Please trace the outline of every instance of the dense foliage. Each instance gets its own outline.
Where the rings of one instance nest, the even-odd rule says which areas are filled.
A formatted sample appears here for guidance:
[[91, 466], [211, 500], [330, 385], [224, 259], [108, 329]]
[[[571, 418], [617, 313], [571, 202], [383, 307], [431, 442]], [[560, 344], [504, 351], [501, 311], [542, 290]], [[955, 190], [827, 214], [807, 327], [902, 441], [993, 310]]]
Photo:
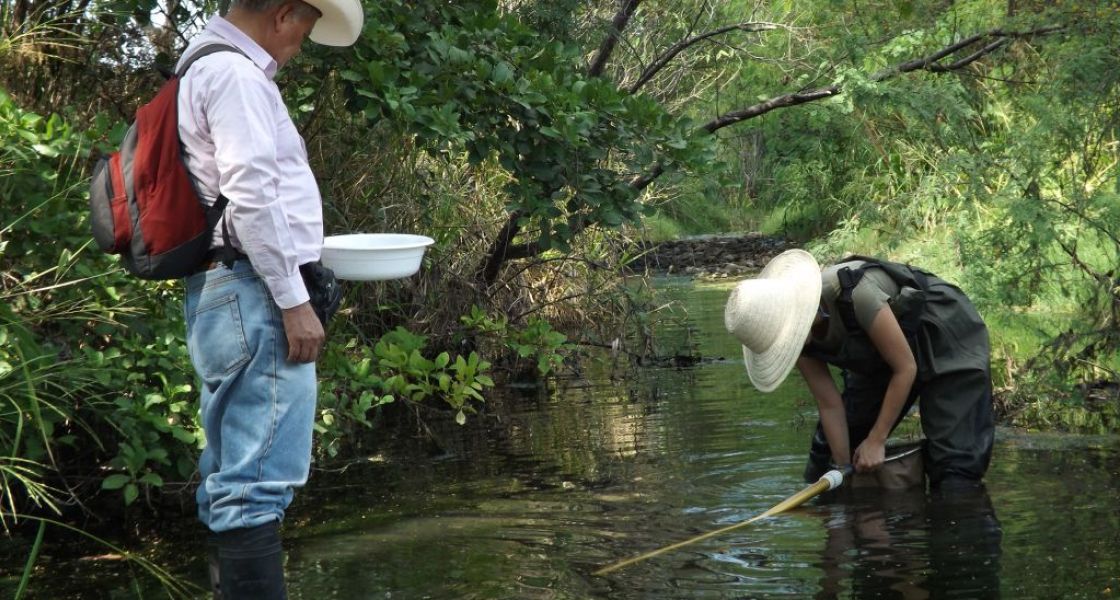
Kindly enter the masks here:
[[[1116, 266], [1120, 260], [1117, 151], [1117, 55], [1109, 46], [1120, 26], [1120, 13], [1109, 3], [970, 3], [921, 15], [915, 7], [899, 13], [899, 23], [883, 28], [874, 13], [855, 15], [827, 11], [817, 15], [824, 35], [830, 33], [848, 42], [824, 49], [843, 94], [760, 123], [750, 139], [767, 150], [742, 178], [754, 182], [748, 201], [765, 228], [805, 238], [821, 257], [838, 257], [848, 251], [881, 254], [923, 265], [961, 284], [992, 320], [997, 352], [995, 371], [1005, 412], [1020, 423], [1094, 431], [1115, 430], [1119, 414], [1116, 393], [1120, 298]], [[972, 33], [1029, 32], [1014, 39], [985, 38], [970, 51], [1002, 42], [997, 53], [953, 71], [884, 78], [894, 65], [904, 65], [914, 57], [927, 57]], [[971, 58], [967, 50], [939, 63], [948, 66]]]

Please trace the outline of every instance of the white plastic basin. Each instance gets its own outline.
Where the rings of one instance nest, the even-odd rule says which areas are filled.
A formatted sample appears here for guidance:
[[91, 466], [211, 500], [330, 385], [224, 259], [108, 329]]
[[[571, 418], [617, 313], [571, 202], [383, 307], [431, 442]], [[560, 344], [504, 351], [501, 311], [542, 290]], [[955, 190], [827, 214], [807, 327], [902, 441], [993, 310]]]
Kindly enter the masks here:
[[409, 277], [418, 271], [427, 246], [435, 243], [432, 238], [420, 235], [384, 233], [332, 235], [325, 238], [321, 258], [323, 264], [333, 270], [338, 279], [367, 281], [374, 280], [389, 280]]

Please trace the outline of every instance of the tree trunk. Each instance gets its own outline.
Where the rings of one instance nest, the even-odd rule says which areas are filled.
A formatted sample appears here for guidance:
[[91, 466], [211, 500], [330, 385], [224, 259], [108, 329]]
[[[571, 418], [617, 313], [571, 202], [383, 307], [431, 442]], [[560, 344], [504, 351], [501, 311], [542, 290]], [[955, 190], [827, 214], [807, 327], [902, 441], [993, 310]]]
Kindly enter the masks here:
[[520, 231], [519, 221], [524, 215], [523, 211], [517, 210], [509, 214], [506, 222], [487, 251], [485, 263], [477, 272], [476, 278], [483, 286], [484, 290], [496, 281], [502, 266], [507, 259], [507, 255], [513, 241]]

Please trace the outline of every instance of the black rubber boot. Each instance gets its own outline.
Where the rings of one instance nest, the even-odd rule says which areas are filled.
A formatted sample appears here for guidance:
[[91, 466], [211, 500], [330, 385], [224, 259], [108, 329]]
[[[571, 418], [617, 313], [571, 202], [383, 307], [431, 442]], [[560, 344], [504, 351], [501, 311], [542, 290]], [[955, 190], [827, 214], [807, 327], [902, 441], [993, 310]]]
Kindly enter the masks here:
[[260, 526], [217, 533], [219, 557], [219, 577], [222, 600], [286, 600], [283, 566], [283, 557], [278, 522], [272, 522]]
[[218, 545], [217, 534], [210, 532], [207, 538], [206, 544], [208, 573], [211, 586], [213, 600], [222, 600], [222, 596], [220, 582], [220, 567]]
[[954, 473], [949, 473], [936, 480], [931, 480], [931, 491], [935, 493], [935, 497], [951, 495], [961, 495], [966, 496], [974, 495], [984, 488], [982, 480], [965, 475]]

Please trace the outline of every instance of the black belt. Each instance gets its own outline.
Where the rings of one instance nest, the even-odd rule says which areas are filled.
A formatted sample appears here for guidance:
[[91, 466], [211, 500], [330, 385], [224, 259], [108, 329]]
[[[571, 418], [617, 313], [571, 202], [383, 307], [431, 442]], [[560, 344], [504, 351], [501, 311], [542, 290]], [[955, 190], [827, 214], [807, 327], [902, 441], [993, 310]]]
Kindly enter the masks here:
[[248, 256], [244, 253], [235, 249], [224, 247], [217, 247], [209, 250], [205, 255], [195, 272], [196, 273], [207, 271], [224, 264], [231, 267], [233, 262], [240, 260], [248, 260]]

